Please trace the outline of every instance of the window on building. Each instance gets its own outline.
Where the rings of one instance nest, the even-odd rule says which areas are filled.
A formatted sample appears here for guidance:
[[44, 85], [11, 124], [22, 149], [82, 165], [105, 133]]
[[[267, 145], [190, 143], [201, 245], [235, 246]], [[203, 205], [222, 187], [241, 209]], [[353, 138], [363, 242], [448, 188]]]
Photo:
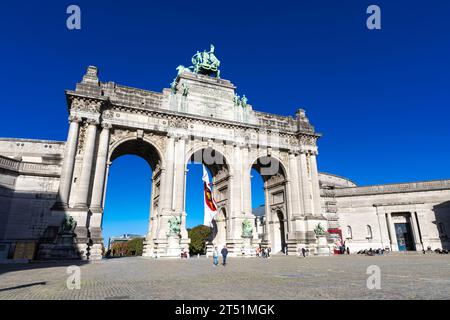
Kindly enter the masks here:
[[347, 239], [352, 239], [352, 230], [351, 226], [347, 226]]
[[367, 239], [372, 239], [372, 229], [370, 225], [367, 225], [366, 228], [366, 235]]

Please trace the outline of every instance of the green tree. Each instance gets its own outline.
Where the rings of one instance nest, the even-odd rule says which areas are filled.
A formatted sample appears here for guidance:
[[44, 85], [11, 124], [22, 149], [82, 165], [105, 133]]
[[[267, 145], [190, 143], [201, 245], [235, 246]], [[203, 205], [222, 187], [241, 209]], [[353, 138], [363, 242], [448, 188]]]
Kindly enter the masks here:
[[127, 251], [126, 255], [129, 256], [142, 256], [143, 250], [143, 243], [144, 239], [142, 238], [134, 238], [136, 239], [129, 240], [127, 243]]
[[206, 243], [210, 237], [212, 232], [212, 228], [202, 225], [200, 225], [193, 228], [188, 231], [188, 235], [191, 240], [190, 247], [189, 245], [190, 253], [191, 255], [202, 254], [204, 254], [206, 250]]
[[127, 242], [114, 242], [111, 247], [111, 255], [114, 256], [122, 256], [126, 255], [128, 249], [127, 248]]

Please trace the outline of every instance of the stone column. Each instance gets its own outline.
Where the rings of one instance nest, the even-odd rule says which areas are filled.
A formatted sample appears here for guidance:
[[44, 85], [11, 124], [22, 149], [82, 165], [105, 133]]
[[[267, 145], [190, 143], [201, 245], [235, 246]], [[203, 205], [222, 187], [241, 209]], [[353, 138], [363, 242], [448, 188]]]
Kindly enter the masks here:
[[310, 158], [311, 181], [312, 190], [313, 202], [313, 211], [314, 215], [321, 215], [323, 214], [321, 206], [320, 191], [319, 179], [318, 174], [317, 162], [316, 158], [316, 154], [312, 153], [309, 158]]
[[92, 166], [96, 140], [97, 128], [98, 123], [93, 120], [88, 120], [88, 127], [86, 135], [86, 139], [84, 149], [82, 167], [79, 185], [78, 187], [76, 200], [75, 207], [80, 208], [86, 209], [91, 177]]
[[[288, 179], [286, 179], [285, 186], [286, 195], [285, 199], [286, 203], [286, 211], [285, 217], [286, 221], [285, 225], [285, 229], [284, 229], [286, 234], [290, 232], [291, 230], [291, 222], [292, 210], [293, 206], [292, 203], [293, 199], [292, 194], [291, 181]], [[284, 235], [285, 237], [286, 239], [286, 235]]]
[[185, 160], [186, 154], [186, 137], [181, 137], [176, 140], [174, 150], [175, 154], [174, 158], [173, 189], [173, 200], [172, 209], [176, 212], [177, 216], [181, 214], [181, 221], [180, 230], [182, 239], [188, 239], [188, 234], [186, 228], [186, 214], [184, 205], [186, 177], [187, 175]]
[[[234, 203], [235, 181], [234, 176], [232, 173], [229, 176], [229, 180], [228, 184], [229, 190], [228, 195], [229, 197], [228, 202], [228, 206], [229, 210], [225, 213], [227, 214], [225, 221], [226, 225], [226, 240], [230, 239], [231, 237], [233, 228], [231, 223], [232, 219], [231, 220], [232, 214], [233, 216], [235, 201]], [[231, 173], [231, 168], [230, 167], [230, 171]]]
[[111, 126], [110, 124], [102, 124], [102, 130], [100, 136], [96, 165], [93, 187], [91, 202], [90, 206], [92, 211], [102, 213], [102, 200], [104, 192], [106, 171], [108, 153], [109, 145], [109, 133]]
[[307, 169], [307, 161], [305, 152], [300, 153], [300, 167], [301, 187], [303, 195], [302, 202], [303, 200], [304, 215], [312, 215], [313, 211], [312, 210], [312, 197], [310, 185], [310, 181]]
[[411, 212], [410, 215], [410, 219], [412, 228], [413, 236], [415, 244], [416, 251], [421, 251], [423, 248], [421, 241], [420, 235], [416, 219], [415, 212]]
[[106, 193], [108, 181], [109, 173], [112, 162], [108, 161], [106, 167], [105, 181], [103, 190], [102, 203], [102, 208], [104, 208], [105, 204], [106, 197]]
[[173, 203], [173, 196], [174, 162], [174, 137], [172, 134], [168, 134], [166, 140], [166, 145], [165, 158], [164, 164], [161, 170], [160, 194], [159, 199], [159, 209], [157, 231], [156, 237], [159, 239], [166, 239], [168, 221], [172, 215], [173, 211], [172, 207]]
[[289, 176], [287, 177], [291, 182], [291, 192], [292, 196], [290, 197], [292, 204], [292, 209], [291, 216], [296, 216], [302, 214], [301, 202], [300, 189], [299, 191], [300, 185], [300, 180], [298, 175], [299, 171], [297, 165], [297, 157], [298, 156], [291, 152], [289, 154]]
[[69, 118], [70, 123], [67, 141], [65, 147], [64, 154], [64, 158], [61, 172], [59, 190], [59, 199], [58, 204], [64, 207], [68, 207], [69, 196], [72, 183], [74, 165], [78, 139], [79, 128], [79, 124], [82, 118], [71, 116]]
[[186, 174], [185, 158], [186, 150], [186, 142], [184, 138], [179, 138], [175, 143], [174, 169], [174, 180], [173, 184], [174, 202], [173, 206], [176, 212], [181, 212], [185, 210], [184, 206], [184, 199], [185, 195], [184, 190]]
[[251, 170], [249, 162], [248, 164], [249, 152], [249, 148], [247, 144], [242, 150], [242, 173], [241, 177], [242, 181], [243, 203], [243, 210], [248, 218], [252, 214], [251, 197]]
[[273, 244], [273, 236], [271, 232], [272, 231], [271, 226], [272, 228], [272, 213], [270, 207], [270, 201], [269, 197], [270, 195], [269, 190], [267, 187], [266, 183], [264, 183], [265, 203], [265, 223], [266, 239], [269, 245], [272, 246]]
[[391, 251], [398, 251], [398, 246], [396, 234], [395, 229], [395, 227], [392, 221], [392, 218], [391, 213], [387, 213], [386, 216], [387, 224], [389, 232], [390, 238], [391, 247]]

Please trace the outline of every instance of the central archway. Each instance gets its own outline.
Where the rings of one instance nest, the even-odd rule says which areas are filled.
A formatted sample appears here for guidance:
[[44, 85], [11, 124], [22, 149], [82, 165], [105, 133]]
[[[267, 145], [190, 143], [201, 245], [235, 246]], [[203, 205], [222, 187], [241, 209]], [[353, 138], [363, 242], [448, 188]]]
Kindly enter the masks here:
[[[230, 192], [231, 188], [230, 183], [230, 165], [223, 153], [211, 147], [203, 146], [196, 149], [191, 149], [187, 155], [186, 166], [196, 164], [205, 166], [211, 175], [212, 179], [210, 182], [210, 186], [212, 190], [212, 195], [216, 205], [217, 212], [212, 222], [207, 226], [211, 227], [211, 236], [207, 243], [207, 254], [211, 252], [213, 248], [213, 246], [222, 247], [227, 244], [229, 225], [229, 216], [226, 214], [230, 211], [229, 207], [230, 203]], [[203, 215], [204, 205], [204, 200], [203, 195], [197, 199], [201, 199], [201, 212]], [[202, 184], [202, 181], [197, 182]]]

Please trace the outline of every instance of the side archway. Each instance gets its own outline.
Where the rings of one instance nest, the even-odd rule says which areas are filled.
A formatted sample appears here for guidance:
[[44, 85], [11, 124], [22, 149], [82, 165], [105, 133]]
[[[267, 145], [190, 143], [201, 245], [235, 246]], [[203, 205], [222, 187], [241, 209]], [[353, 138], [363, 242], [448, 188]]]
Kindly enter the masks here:
[[[152, 142], [145, 139], [139, 139], [135, 137], [127, 137], [129, 138], [122, 139], [112, 144], [109, 149], [108, 156], [107, 177], [111, 168], [114, 167], [115, 160], [124, 156], [133, 155], [143, 159], [148, 165], [151, 171], [151, 176], [150, 201], [148, 216], [148, 224], [145, 243], [144, 244], [144, 255], [150, 251], [151, 251], [152, 243], [154, 236], [158, 227], [158, 215], [160, 204], [162, 166], [163, 160], [161, 150], [157, 147]], [[103, 189], [103, 208], [105, 208], [106, 192], [107, 191], [108, 179], [106, 177]], [[101, 230], [104, 216], [102, 214], [100, 225], [96, 226]]]
[[283, 252], [287, 251], [287, 244], [289, 228], [289, 213], [287, 185], [287, 170], [283, 163], [277, 157], [264, 155], [255, 159], [249, 170], [254, 170], [260, 175], [263, 181], [264, 189], [264, 226], [265, 234], [262, 240], [262, 246], [271, 247], [273, 253]]

